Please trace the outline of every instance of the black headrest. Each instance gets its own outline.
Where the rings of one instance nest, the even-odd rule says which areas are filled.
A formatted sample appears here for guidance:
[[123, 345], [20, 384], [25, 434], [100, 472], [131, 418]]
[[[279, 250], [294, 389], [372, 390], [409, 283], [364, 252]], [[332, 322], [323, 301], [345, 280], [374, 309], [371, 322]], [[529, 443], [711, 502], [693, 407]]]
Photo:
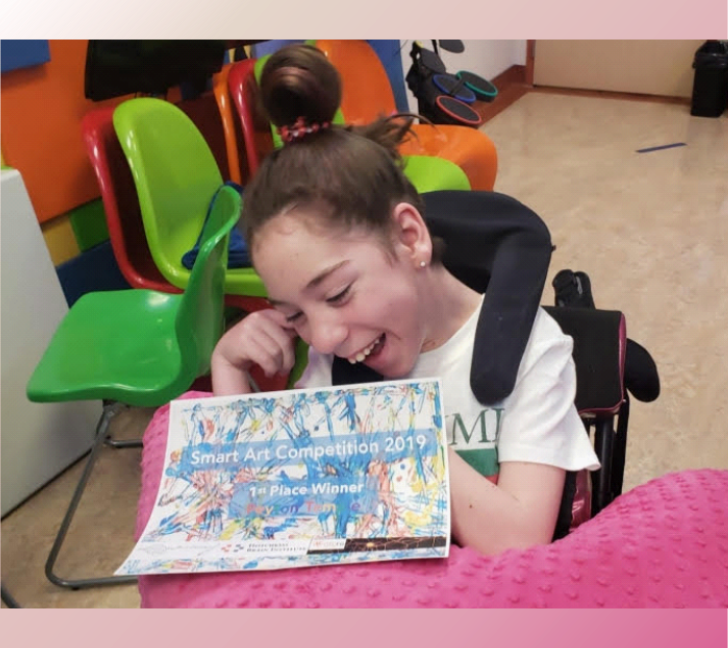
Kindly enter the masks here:
[[443, 238], [447, 245], [443, 261], [446, 268], [464, 283], [480, 293], [486, 292], [478, 323], [470, 380], [474, 395], [485, 405], [498, 403], [512, 392], [520, 364], [543, 293], [552, 251], [550, 234], [545, 224], [535, 212], [513, 198], [494, 192], [470, 192], [444, 191], [424, 194], [426, 219], [433, 235]]
[[[531, 210], [513, 198], [494, 192], [441, 191], [424, 194], [425, 218], [432, 234], [443, 239], [446, 245], [443, 263], [454, 276], [478, 292], [486, 294], [478, 323], [470, 380], [473, 393], [480, 402], [487, 405], [498, 403], [512, 392], [520, 364], [543, 292], [552, 250], [550, 234], [544, 222]], [[362, 364], [352, 365], [337, 358], [333, 367], [334, 385], [374, 381], [382, 378]]]

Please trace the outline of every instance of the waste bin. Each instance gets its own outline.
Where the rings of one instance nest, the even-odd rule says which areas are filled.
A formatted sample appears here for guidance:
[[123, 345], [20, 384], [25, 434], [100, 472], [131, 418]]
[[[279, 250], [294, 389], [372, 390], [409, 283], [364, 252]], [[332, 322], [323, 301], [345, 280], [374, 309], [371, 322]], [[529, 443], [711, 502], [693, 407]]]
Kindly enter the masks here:
[[693, 64], [695, 70], [691, 109], [691, 115], [706, 117], [721, 117], [728, 104], [728, 42], [714, 40], [706, 42], [696, 51]]

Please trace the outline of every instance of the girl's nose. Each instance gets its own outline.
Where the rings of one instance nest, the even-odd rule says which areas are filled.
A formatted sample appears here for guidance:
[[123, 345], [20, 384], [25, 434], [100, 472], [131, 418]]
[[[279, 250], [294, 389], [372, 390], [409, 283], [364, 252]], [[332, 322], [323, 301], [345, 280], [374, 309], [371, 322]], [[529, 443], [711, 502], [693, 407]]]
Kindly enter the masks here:
[[347, 327], [336, 317], [327, 316], [321, 317], [314, 321], [309, 320], [310, 328], [310, 343], [319, 353], [326, 354], [331, 354], [335, 353], [346, 339], [347, 335]]

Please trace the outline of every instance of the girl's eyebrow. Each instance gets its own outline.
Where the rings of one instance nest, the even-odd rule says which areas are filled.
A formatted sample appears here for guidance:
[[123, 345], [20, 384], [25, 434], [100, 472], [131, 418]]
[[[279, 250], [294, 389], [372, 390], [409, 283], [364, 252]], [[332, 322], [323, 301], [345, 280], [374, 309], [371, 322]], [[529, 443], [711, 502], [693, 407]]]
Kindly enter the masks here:
[[[325, 269], [313, 278], [307, 285], [305, 289], [307, 291], [312, 289], [319, 285], [330, 275], [340, 268], [349, 263], [349, 260], [343, 260]], [[272, 305], [277, 306], [289, 306], [287, 302], [270, 298], [268, 298], [268, 302]]]
[[316, 287], [322, 283], [327, 277], [340, 268], [350, 262], [348, 260], [344, 260], [325, 269], [310, 281], [309, 282], [304, 290], [310, 290]]

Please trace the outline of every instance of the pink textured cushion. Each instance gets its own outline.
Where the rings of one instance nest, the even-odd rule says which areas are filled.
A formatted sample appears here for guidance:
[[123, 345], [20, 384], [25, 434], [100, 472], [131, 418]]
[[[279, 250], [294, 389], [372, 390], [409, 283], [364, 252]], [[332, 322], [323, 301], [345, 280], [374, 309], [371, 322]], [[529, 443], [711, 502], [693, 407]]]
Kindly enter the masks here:
[[[261, 572], [152, 576], [139, 577], [142, 607], [320, 607], [325, 608], [472, 607], [728, 607], [728, 471], [698, 470], [667, 475], [630, 491], [563, 540], [524, 551], [511, 550], [495, 557], [485, 557], [470, 549], [452, 548], [449, 559], [393, 562]], [[158, 410], [144, 435], [142, 490], [138, 509], [137, 536], [142, 531], [150, 515], [161, 478], [168, 423], [169, 407]], [[201, 397], [207, 394], [190, 392], [186, 397]]]

